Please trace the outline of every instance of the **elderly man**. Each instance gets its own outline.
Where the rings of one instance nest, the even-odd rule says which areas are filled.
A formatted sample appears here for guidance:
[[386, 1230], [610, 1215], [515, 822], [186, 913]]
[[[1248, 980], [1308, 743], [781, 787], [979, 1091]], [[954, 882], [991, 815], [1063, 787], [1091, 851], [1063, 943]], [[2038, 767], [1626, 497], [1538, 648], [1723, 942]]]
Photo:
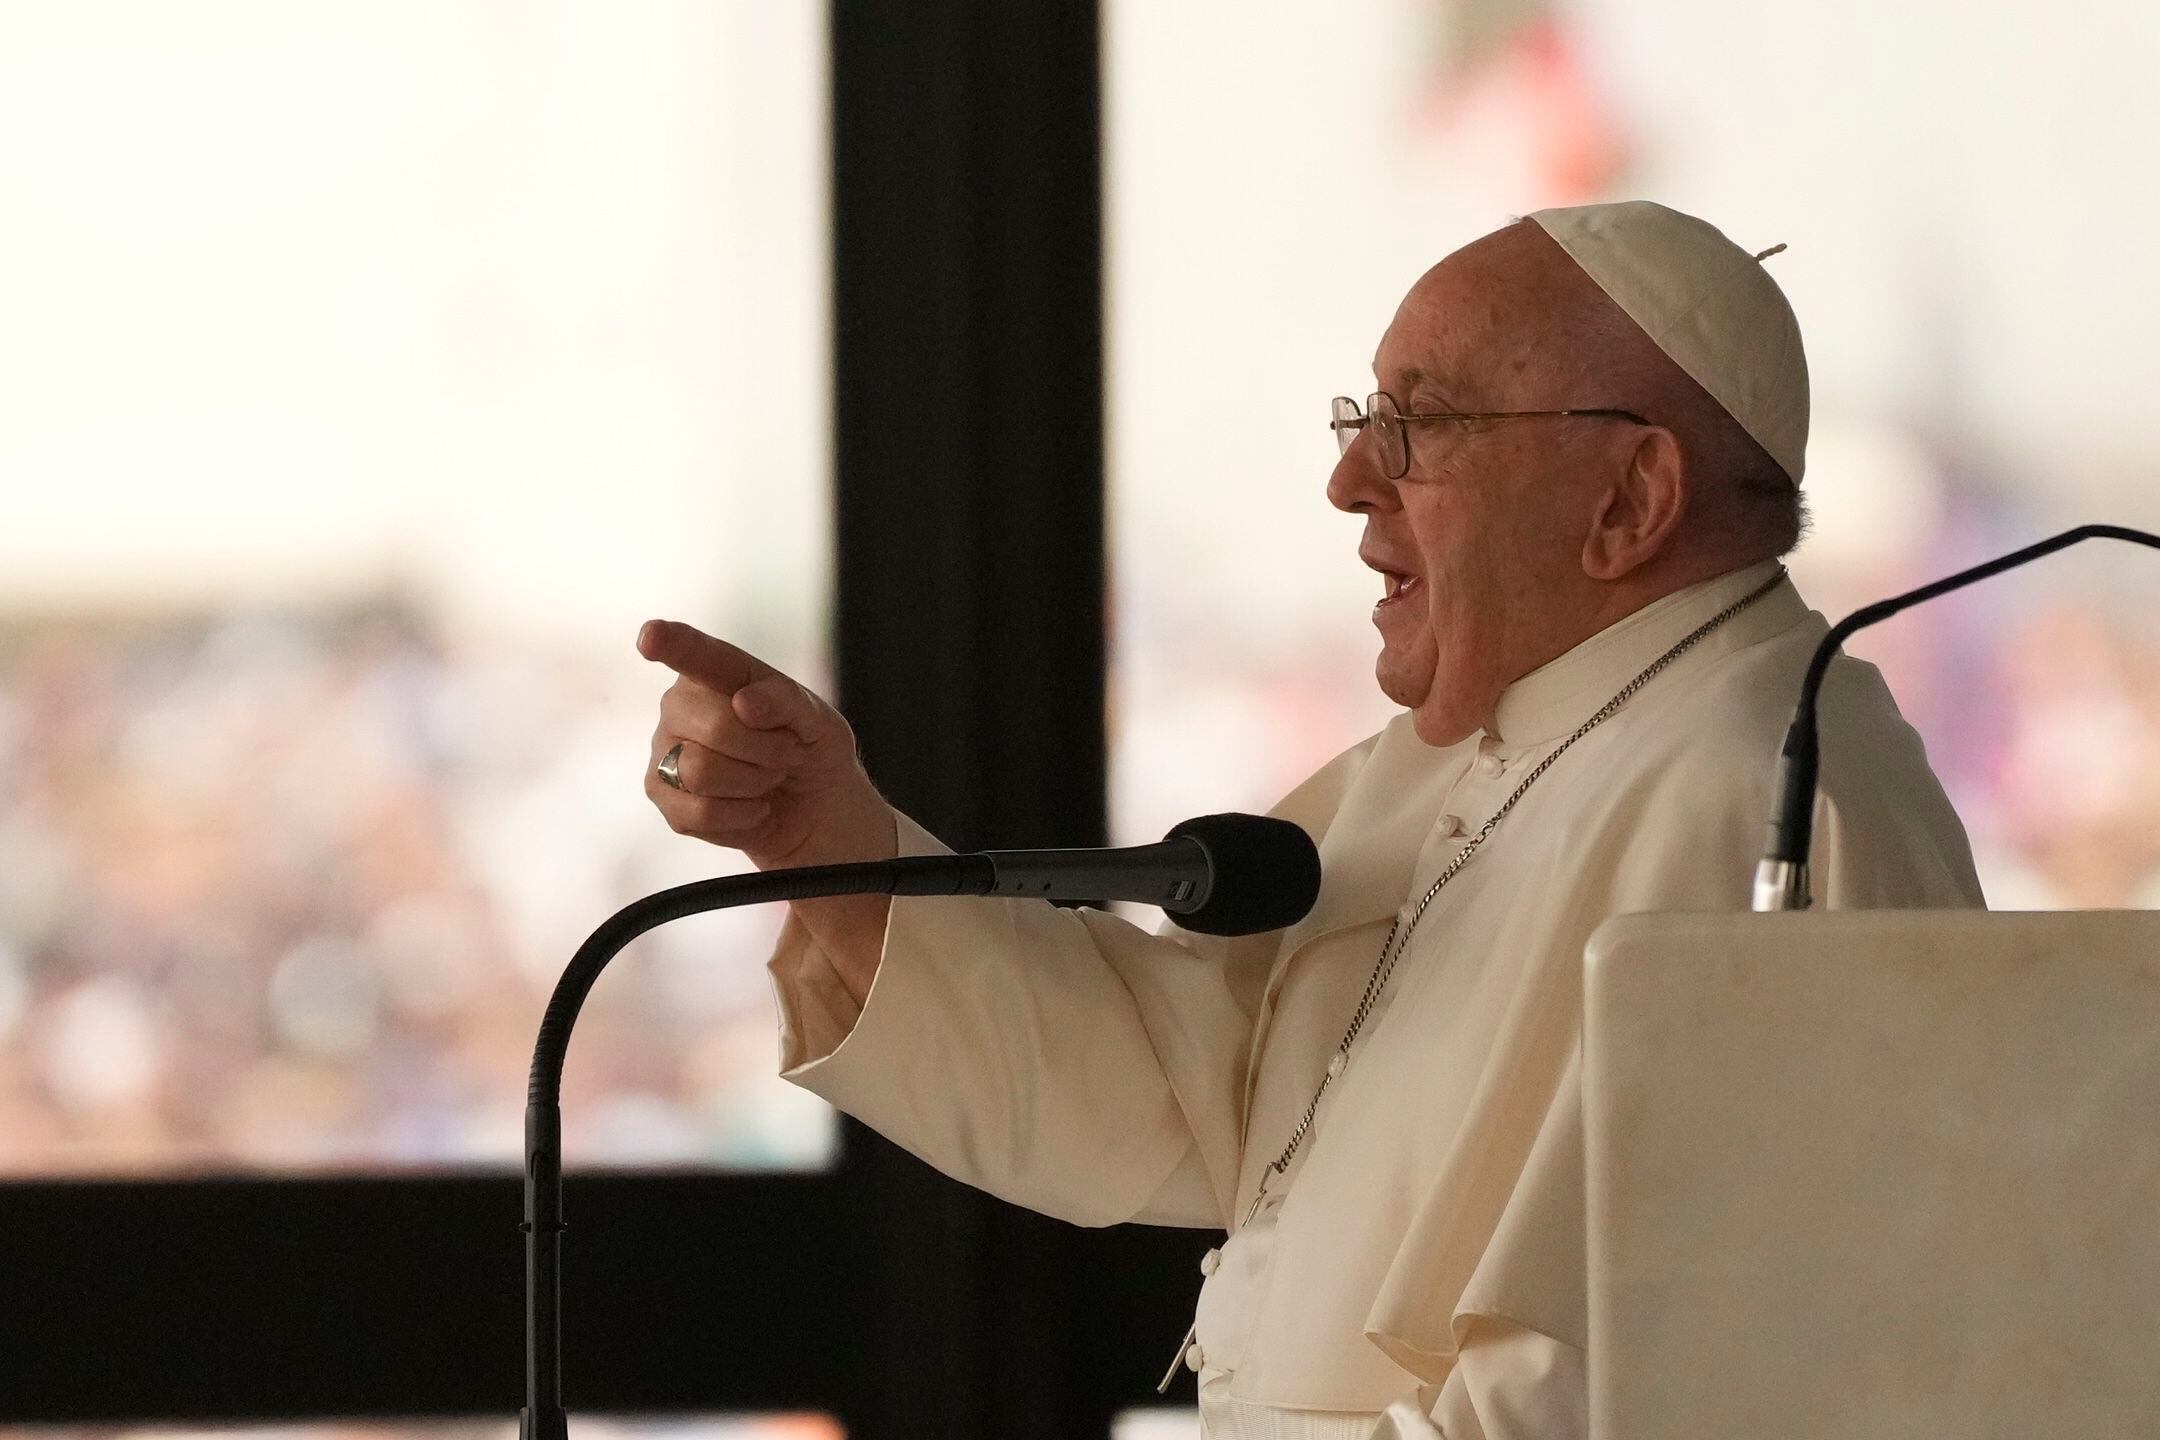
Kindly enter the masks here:
[[[1796, 322], [1761, 264], [1702, 221], [1638, 202], [1539, 212], [1453, 253], [1412, 287], [1379, 345], [1370, 399], [1334, 403], [1342, 456], [1327, 487], [1331, 503], [1366, 519], [1361, 556], [1384, 577], [1378, 683], [1407, 713], [1312, 776], [1276, 809], [1319, 841], [1326, 878], [1313, 913], [1287, 932], [1219, 941], [1030, 902], [854, 898], [796, 905], [773, 961], [787, 1074], [964, 1181], [1081, 1224], [1146, 1221], [1223, 1229], [1185, 1349], [1212, 1436], [1563, 1437], [1584, 1433], [1587, 1326], [1577, 1065], [1582, 948], [1605, 917], [1640, 910], [1744, 908], [1782, 722], [1825, 621], [1805, 607], [1777, 562], [1798, 540], [1808, 391]], [[651, 623], [639, 648], [680, 675], [663, 698], [646, 791], [676, 830], [742, 849], [763, 868], [927, 852], [938, 842], [884, 804], [860, 768], [843, 718], [786, 677], [686, 625]], [[1980, 903], [1962, 830], [1875, 671], [1840, 660], [1825, 687], [1817, 885], [1828, 905], [1956, 906]]]

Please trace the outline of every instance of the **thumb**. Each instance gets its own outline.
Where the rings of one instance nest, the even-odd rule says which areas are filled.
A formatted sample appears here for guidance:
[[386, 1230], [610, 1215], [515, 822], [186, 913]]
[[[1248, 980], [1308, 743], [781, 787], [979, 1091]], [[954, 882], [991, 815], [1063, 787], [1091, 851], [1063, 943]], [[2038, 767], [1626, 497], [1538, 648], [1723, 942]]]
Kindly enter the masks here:
[[813, 740], [824, 717], [823, 710], [802, 686], [783, 674], [774, 673], [738, 690], [731, 699], [731, 709], [746, 725], [759, 730], [789, 730], [803, 740]]
[[643, 658], [663, 664], [682, 676], [723, 692], [732, 692], [759, 679], [779, 673], [770, 666], [744, 651], [682, 622], [656, 619], [646, 622], [639, 631], [636, 647]]

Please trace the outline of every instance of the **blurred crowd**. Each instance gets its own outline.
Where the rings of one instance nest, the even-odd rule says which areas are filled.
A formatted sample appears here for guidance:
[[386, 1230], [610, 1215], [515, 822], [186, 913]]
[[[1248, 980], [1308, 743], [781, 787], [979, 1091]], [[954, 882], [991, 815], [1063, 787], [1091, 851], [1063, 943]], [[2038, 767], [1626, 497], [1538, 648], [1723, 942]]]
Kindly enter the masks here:
[[[409, 607], [387, 602], [331, 613], [17, 624], [0, 658], [0, 1174], [517, 1163], [533, 1034], [553, 981], [583, 935], [636, 894], [723, 869], [728, 856], [672, 835], [645, 806], [638, 783], [659, 682], [520, 646], [460, 655]], [[573, 1163], [817, 1166], [834, 1143], [830, 1112], [772, 1077], [775, 1042], [762, 960], [777, 918], [749, 911], [688, 921], [635, 943], [599, 982], [575, 1034], [564, 1079], [566, 1153]]]
[[2046, 604], [2014, 627], [2002, 656], [2002, 680], [2013, 701], [1987, 779], [1993, 783], [1981, 855], [1991, 906], [2000, 909], [2160, 909], [2160, 637], [2149, 627], [2150, 607], [2116, 611], [2062, 599]]

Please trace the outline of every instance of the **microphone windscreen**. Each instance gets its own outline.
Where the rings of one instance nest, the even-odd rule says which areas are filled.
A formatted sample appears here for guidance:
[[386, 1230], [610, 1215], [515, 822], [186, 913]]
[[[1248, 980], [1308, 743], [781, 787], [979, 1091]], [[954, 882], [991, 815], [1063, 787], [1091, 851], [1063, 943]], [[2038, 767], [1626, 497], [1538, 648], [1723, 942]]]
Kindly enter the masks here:
[[1175, 924], [1198, 933], [1232, 936], [1282, 929], [1305, 917], [1316, 901], [1322, 876], [1316, 845], [1301, 827], [1289, 821], [1238, 813], [1194, 817], [1172, 828], [1167, 839], [1192, 838], [1208, 852], [1213, 880], [1206, 902], [1192, 912], [1170, 915]]

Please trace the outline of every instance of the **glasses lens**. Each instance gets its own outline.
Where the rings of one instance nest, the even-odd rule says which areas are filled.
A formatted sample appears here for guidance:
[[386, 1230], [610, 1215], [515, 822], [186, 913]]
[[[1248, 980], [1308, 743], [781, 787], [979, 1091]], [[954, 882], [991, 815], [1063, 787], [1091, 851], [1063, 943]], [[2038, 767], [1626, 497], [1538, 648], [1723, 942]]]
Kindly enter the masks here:
[[1393, 398], [1385, 392], [1377, 392], [1368, 397], [1369, 427], [1373, 433], [1383, 471], [1388, 478], [1400, 478], [1407, 473], [1408, 457], [1405, 427]]
[[1356, 402], [1347, 396], [1337, 396], [1331, 402], [1331, 427], [1337, 440], [1339, 454], [1347, 453], [1363, 423], [1363, 416]]

